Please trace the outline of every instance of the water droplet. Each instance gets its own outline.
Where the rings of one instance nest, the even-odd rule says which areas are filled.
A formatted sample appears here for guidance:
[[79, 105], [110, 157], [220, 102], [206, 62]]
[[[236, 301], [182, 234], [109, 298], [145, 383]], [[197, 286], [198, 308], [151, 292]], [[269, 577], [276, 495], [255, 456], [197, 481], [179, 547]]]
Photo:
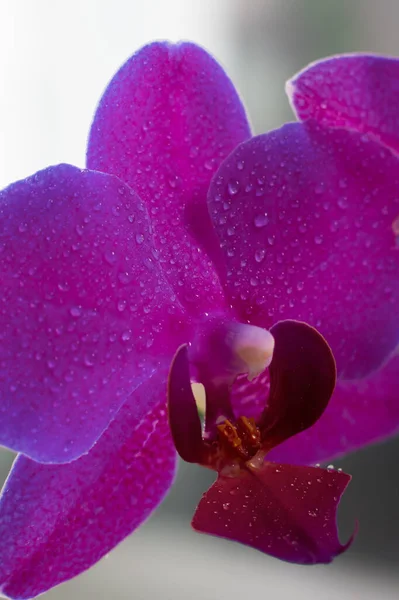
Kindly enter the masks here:
[[138, 244], [142, 244], [144, 240], [144, 235], [139, 233], [137, 233], [135, 237], [136, 241]]
[[237, 162], [237, 166], [236, 164], [238, 170], [243, 170], [244, 168], [244, 161], [241, 160]]
[[175, 175], [170, 175], [168, 179], [169, 186], [173, 189], [175, 189], [177, 186], [179, 182], [179, 178]]
[[89, 354], [86, 354], [84, 357], [84, 363], [87, 367], [91, 367], [93, 366], [95, 361], [94, 360], [94, 356]]
[[228, 510], [230, 506], [230, 504], [228, 501], [227, 503], [223, 503], [222, 505], [224, 510]]
[[121, 284], [122, 283], [124, 285], [128, 285], [131, 281], [132, 280], [132, 276], [127, 272], [121, 272], [118, 274], [118, 278]]
[[339, 198], [337, 202], [338, 206], [343, 210], [347, 208], [348, 206], [348, 202], [346, 198], [342, 196], [342, 197]]
[[81, 317], [82, 311], [81, 307], [77, 306], [73, 306], [75, 307], [71, 307], [70, 312], [71, 316], [75, 318]]
[[308, 511], [308, 515], [311, 517], [317, 517], [317, 511], [310, 511], [312, 510]]
[[108, 264], [112, 265], [116, 262], [117, 258], [115, 251], [111, 250], [106, 250], [104, 254], [104, 258]]
[[315, 244], [319, 245], [322, 244], [323, 240], [323, 237], [320, 235], [318, 235], [314, 237], [314, 240]]
[[123, 312], [125, 310], [126, 306], [127, 305], [126, 300], [120, 299], [119, 301], [118, 299], [117, 307], [119, 312]]
[[256, 216], [255, 215], [254, 222], [255, 227], [260, 228], [261, 228], [267, 225], [269, 221], [267, 214], [268, 213], [263, 213], [265, 214], [260, 214]]
[[123, 332], [121, 336], [122, 341], [129, 341], [131, 337], [131, 331], [129, 330], [127, 330]]
[[19, 224], [18, 231], [21, 233], [23, 233], [27, 231], [27, 224], [22, 222]]
[[331, 464], [327, 466], [327, 471], [331, 471], [335, 470], [334, 465]]
[[239, 187], [239, 182], [235, 180], [231, 180], [228, 184], [228, 193], [233, 196], [234, 195], [238, 193]]
[[63, 292], [67, 292], [70, 288], [68, 283], [66, 282], [60, 282], [58, 285], [58, 289]]
[[258, 249], [255, 253], [255, 258], [256, 262], [260, 263], [261, 262], [264, 260], [265, 256], [266, 253], [264, 249]]

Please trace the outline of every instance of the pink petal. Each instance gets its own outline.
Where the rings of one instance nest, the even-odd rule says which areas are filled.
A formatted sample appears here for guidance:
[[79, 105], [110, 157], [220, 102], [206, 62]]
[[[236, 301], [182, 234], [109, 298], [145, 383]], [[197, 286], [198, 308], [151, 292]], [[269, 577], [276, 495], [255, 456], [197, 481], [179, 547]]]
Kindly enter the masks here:
[[301, 121], [311, 118], [325, 125], [333, 127], [343, 127], [372, 134], [376, 139], [399, 152], [399, 111], [397, 99], [399, 92], [399, 59], [378, 56], [354, 54], [333, 57], [314, 63], [296, 75], [286, 86], [294, 110]]
[[[282, 129], [253, 139], [239, 146], [223, 163], [213, 181], [209, 195], [210, 213], [227, 261], [226, 289], [234, 306], [241, 314], [241, 319], [268, 329], [277, 320], [290, 318], [305, 321], [319, 329], [332, 347], [341, 377], [351, 378], [363, 376], [381, 365], [398, 343], [399, 285], [399, 254], [392, 225], [399, 214], [399, 160], [378, 144], [355, 132], [337, 129], [327, 129], [313, 122], [286, 125]], [[228, 185], [235, 180], [234, 195]]]
[[259, 422], [259, 426], [266, 444], [265, 448], [272, 448], [286, 439], [310, 427], [320, 418], [327, 406], [335, 387], [336, 375], [336, 370], [334, 358], [328, 345], [324, 339], [315, 329], [304, 323], [293, 321], [282, 321], [271, 328], [271, 332], [275, 340], [275, 347], [272, 361], [269, 368], [270, 374], [270, 392], [266, 408]]
[[161, 391], [165, 381], [165, 372], [158, 373], [139, 387], [122, 408], [108, 429], [88, 454], [67, 465], [48, 465], [38, 464], [22, 456], [16, 460], [3, 493], [0, 506], [1, 524], [0, 592], [11, 598], [31, 598], [77, 575], [98, 561], [143, 522], [161, 501], [171, 484], [175, 473], [175, 453], [168, 427], [164, 399], [157, 403], [138, 425], [135, 415], [135, 405], [144, 401], [148, 394], [153, 398], [162, 398]]
[[366, 445], [380, 440], [399, 431], [399, 355], [395, 355], [381, 370], [360, 381], [343, 381], [338, 383], [332, 398], [324, 414], [312, 428], [290, 439], [274, 450], [270, 454], [273, 460], [286, 461], [297, 463], [312, 463], [330, 460], [335, 457], [353, 451]]
[[[138, 196], [117, 178], [96, 172], [82, 171], [67, 164], [46, 169], [23, 181], [15, 183], [1, 193], [0, 269], [3, 291], [0, 313], [0, 443], [43, 462], [67, 462], [87, 451], [102, 433], [130, 393], [152, 373], [161, 355], [172, 356], [180, 335], [182, 313], [160, 270], [152, 243], [150, 221]], [[135, 407], [137, 423], [149, 409], [153, 400], [143, 397], [143, 404]]]
[[168, 407], [169, 421], [173, 439], [177, 451], [183, 460], [188, 462], [201, 463], [203, 455], [204, 447], [202, 436], [202, 429], [194, 395], [191, 387], [190, 372], [187, 346], [181, 346], [174, 357], [170, 370], [168, 385]]
[[264, 467], [256, 472], [243, 472], [241, 478], [227, 478], [221, 476], [203, 496], [194, 516], [192, 524], [196, 530], [243, 543], [280, 559], [301, 564], [328, 563], [348, 548], [352, 541], [352, 537], [344, 546], [340, 544], [337, 533], [336, 513], [339, 500], [350, 480], [350, 476], [340, 472], [315, 468], [265, 463]]
[[91, 168], [117, 175], [139, 193], [150, 211], [154, 230], [154, 240], [167, 277], [180, 301], [194, 315], [225, 306], [224, 296], [211, 257], [220, 266], [222, 260], [206, 207], [206, 194], [213, 174], [223, 159], [241, 142], [250, 136], [249, 126], [240, 100], [231, 82], [222, 69], [205, 51], [191, 43], [170, 44], [157, 42], [143, 48], [125, 63], [111, 81], [98, 107], [91, 130], [86, 163]]

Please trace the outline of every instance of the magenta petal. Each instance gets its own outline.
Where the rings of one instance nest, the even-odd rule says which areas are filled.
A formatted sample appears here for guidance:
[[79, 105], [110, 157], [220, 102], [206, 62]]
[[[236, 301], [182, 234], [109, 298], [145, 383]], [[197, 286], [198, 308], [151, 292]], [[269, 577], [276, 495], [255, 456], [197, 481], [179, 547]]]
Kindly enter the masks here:
[[376, 139], [399, 152], [399, 109], [397, 100], [399, 92], [399, 59], [378, 56], [354, 54], [333, 57], [314, 63], [296, 75], [286, 86], [294, 110], [301, 121], [311, 118], [327, 126], [348, 128], [372, 134]]
[[19, 457], [13, 467], [2, 496], [0, 506], [0, 534], [2, 542], [0, 552], [0, 588], [2, 593], [12, 598], [31, 598], [66, 580], [75, 576], [95, 563], [141, 524], [151, 513], [163, 498], [172, 483], [175, 471], [175, 453], [168, 426], [164, 401], [158, 402], [138, 425], [134, 409], [135, 403], [141, 403], [148, 394], [157, 399], [162, 397], [162, 389], [165, 384], [165, 373], [157, 373], [152, 379], [140, 386], [123, 407], [114, 421], [88, 454], [67, 465], [48, 465], [38, 464], [25, 457]]
[[[67, 164], [46, 169], [23, 181], [15, 183], [1, 192], [0, 270], [3, 289], [0, 316], [0, 443], [42, 462], [67, 462], [87, 451], [102, 433], [130, 393], [152, 373], [161, 355], [172, 356], [176, 343], [173, 334], [174, 321], [183, 317], [154, 257], [149, 218], [137, 195], [115, 177], [95, 172], [82, 171]], [[143, 404], [135, 406], [137, 423], [149, 409], [153, 400], [143, 397]]]
[[223, 159], [241, 142], [250, 136], [249, 127], [243, 107], [233, 85], [220, 66], [202, 49], [191, 43], [170, 44], [157, 42], [143, 48], [125, 63], [111, 81], [98, 107], [90, 134], [87, 156], [87, 163], [90, 168], [117, 175], [139, 193], [151, 213], [155, 243], [167, 277], [182, 304], [193, 314], [202, 313], [224, 306], [224, 296], [211, 258], [220, 266], [221, 258], [219, 248], [210, 222], [206, 204], [206, 195], [212, 176]]
[[173, 439], [178, 453], [187, 462], [201, 463], [204, 447], [202, 436], [202, 430], [195, 399], [192, 390], [191, 385], [189, 364], [187, 346], [181, 346], [174, 357], [169, 374], [168, 389], [168, 407], [169, 421]]
[[[268, 329], [277, 320], [290, 318], [304, 321], [320, 330], [332, 347], [341, 377], [351, 378], [363, 376], [380, 366], [397, 345], [399, 338], [398, 314], [399, 310], [399, 256], [392, 224], [399, 215], [399, 160], [387, 150], [357, 133], [338, 129], [327, 129], [314, 122], [287, 124], [282, 129], [254, 138], [238, 147], [221, 166], [211, 186], [209, 197], [210, 213], [227, 261], [226, 289], [234, 306], [241, 314], [241, 319]], [[237, 183], [233, 195], [228, 183], [233, 179]]]
[[221, 476], [203, 496], [194, 516], [192, 526], [198, 531], [226, 538], [243, 543], [272, 556], [291, 562], [303, 564], [329, 563], [350, 545], [352, 537], [346, 545], [340, 545], [337, 533], [336, 512], [339, 500], [350, 480], [350, 476], [340, 472], [308, 467], [302, 467], [265, 463], [264, 467], [255, 473], [243, 473], [241, 478], [228, 478]]
[[335, 360], [329, 347], [324, 339], [316, 330], [305, 323], [293, 321], [283, 321], [271, 327], [271, 332], [275, 340], [275, 347], [272, 361], [269, 368], [270, 374], [270, 391], [267, 406], [260, 420], [259, 425], [263, 436], [270, 449], [284, 440], [310, 427], [320, 418], [327, 406], [335, 387], [336, 375]]
[[353, 451], [366, 445], [380, 440], [399, 431], [399, 355], [395, 355], [383, 368], [364, 379], [359, 381], [346, 381], [338, 382], [331, 400], [324, 414], [312, 428], [290, 439], [274, 450], [270, 454], [273, 460], [301, 463], [312, 463], [330, 460], [335, 457]]

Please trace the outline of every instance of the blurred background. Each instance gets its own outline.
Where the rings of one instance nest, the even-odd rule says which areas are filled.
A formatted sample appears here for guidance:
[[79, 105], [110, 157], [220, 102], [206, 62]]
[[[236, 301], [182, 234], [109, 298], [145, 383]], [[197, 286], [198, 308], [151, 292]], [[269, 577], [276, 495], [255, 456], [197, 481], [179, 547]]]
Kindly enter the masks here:
[[[203, 0], [23, 0], [1, 0], [0, 9], [0, 188], [50, 164], [66, 161], [83, 167], [86, 138], [95, 106], [105, 86], [117, 68], [141, 45], [153, 39], [191, 39], [205, 46], [224, 66], [244, 99], [255, 132], [260, 133], [293, 119], [284, 91], [284, 81], [309, 62], [334, 53], [368, 51], [399, 55], [399, 3], [394, 0]], [[355, 476], [340, 509], [341, 536], [348, 536], [355, 518], [360, 519], [360, 532], [351, 550], [328, 567], [301, 568], [276, 561], [251, 550], [190, 532], [189, 522], [199, 497], [212, 480], [212, 473], [182, 464], [177, 482], [168, 499], [151, 520], [88, 573], [44, 596], [50, 600], [98, 598], [148, 600], [156, 599], [231, 600], [253, 597], [300, 600], [314, 596], [319, 600], [395, 599], [399, 598], [399, 467], [399, 439], [370, 448], [334, 463]], [[0, 451], [0, 477], [5, 478], [12, 458], [9, 453]]]

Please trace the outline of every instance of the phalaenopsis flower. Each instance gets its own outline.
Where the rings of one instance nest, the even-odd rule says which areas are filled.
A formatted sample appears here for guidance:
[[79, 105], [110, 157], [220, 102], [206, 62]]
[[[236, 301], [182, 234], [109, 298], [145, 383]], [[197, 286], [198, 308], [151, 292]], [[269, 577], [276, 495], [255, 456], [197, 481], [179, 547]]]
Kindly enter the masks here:
[[[173, 394], [171, 423], [177, 445], [195, 426], [197, 444], [209, 454], [193, 459], [218, 469], [221, 477], [204, 498], [194, 519], [194, 527], [243, 541], [284, 559], [311, 562], [329, 560], [342, 550], [335, 530], [335, 508], [349, 476], [316, 468], [278, 465], [312, 464], [361, 447], [398, 430], [398, 245], [398, 113], [394, 97], [399, 66], [396, 60], [359, 56], [338, 58], [313, 66], [299, 75], [291, 85], [293, 104], [301, 121], [264, 135], [252, 137], [243, 106], [227, 75], [205, 51], [192, 44], [153, 43], [136, 53], [115, 75], [100, 101], [90, 132], [85, 171], [69, 165], [52, 166], [0, 192], [0, 270], [3, 286], [0, 310], [0, 443], [19, 452], [2, 494], [0, 510], [0, 584], [2, 593], [13, 598], [30, 598], [90, 567], [149, 517], [169, 489], [175, 473], [176, 453], [168, 425], [166, 398], [168, 376], [186, 391], [180, 398], [188, 422], [173, 417]], [[204, 439], [190, 392], [190, 378], [206, 385], [207, 411]], [[253, 364], [265, 339], [276, 341], [258, 366]], [[215, 334], [227, 351], [219, 357], [206, 342]], [[269, 512], [280, 522], [272, 525], [261, 516]], [[336, 358], [338, 379], [330, 401], [336, 371], [329, 346]], [[220, 486], [232, 498], [219, 503]], [[312, 484], [301, 488], [306, 472]], [[202, 344], [210, 350], [200, 361]], [[266, 486], [278, 496], [262, 495]], [[243, 345], [255, 330], [257, 339]], [[228, 517], [236, 514], [234, 531]], [[216, 501], [216, 514], [207, 510]], [[303, 518], [297, 528], [297, 510]]]

